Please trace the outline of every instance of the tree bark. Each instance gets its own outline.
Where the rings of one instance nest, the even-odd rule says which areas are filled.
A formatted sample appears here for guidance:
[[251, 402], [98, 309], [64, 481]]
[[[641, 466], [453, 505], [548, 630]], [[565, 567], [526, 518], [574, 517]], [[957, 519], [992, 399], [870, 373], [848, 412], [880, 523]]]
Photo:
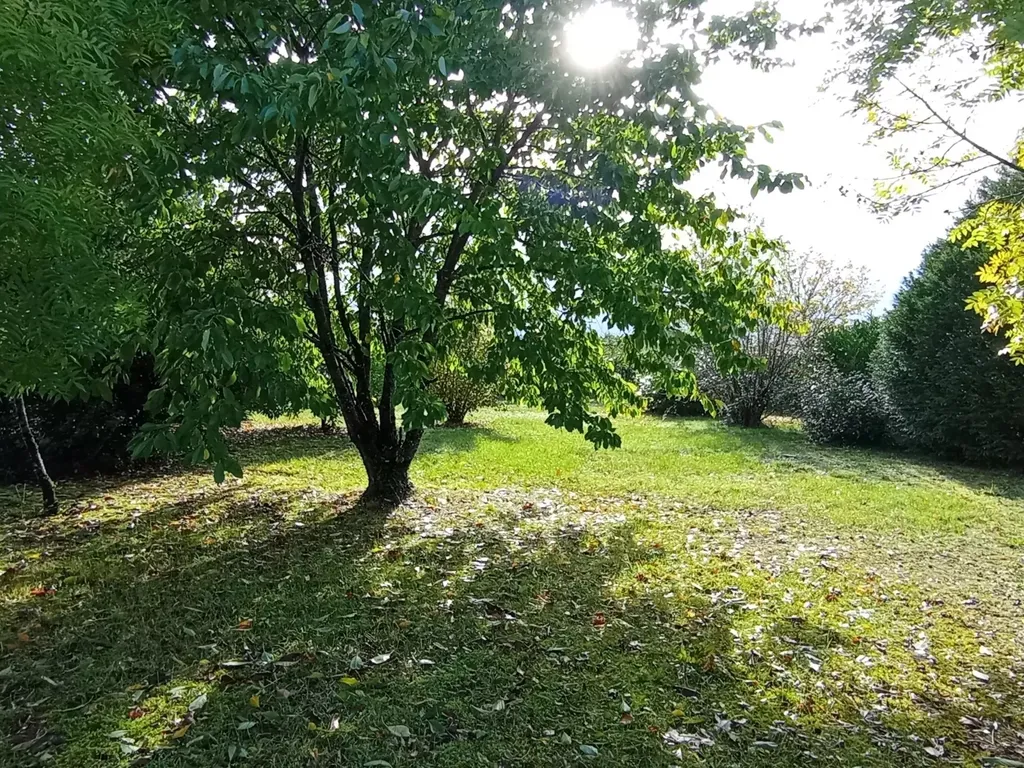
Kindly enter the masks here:
[[421, 431], [412, 431], [405, 434], [404, 439], [391, 440], [378, 432], [375, 439], [355, 441], [363, 461], [368, 479], [368, 486], [362, 497], [364, 501], [380, 506], [393, 507], [403, 502], [412, 494], [414, 487], [409, 477], [409, 468], [418, 447], [421, 436]]
[[12, 400], [12, 404], [26, 450], [26, 454], [38, 482], [42, 496], [44, 513], [49, 514], [55, 514], [58, 510], [58, 504], [54, 484], [48, 474], [36, 440], [30, 425], [23, 397], [20, 395]]

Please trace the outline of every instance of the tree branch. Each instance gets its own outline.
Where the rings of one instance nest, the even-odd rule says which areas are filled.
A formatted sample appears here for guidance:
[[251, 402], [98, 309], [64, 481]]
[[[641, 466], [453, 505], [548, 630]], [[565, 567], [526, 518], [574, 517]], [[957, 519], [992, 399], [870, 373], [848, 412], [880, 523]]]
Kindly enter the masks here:
[[1024, 168], [999, 154], [992, 151], [972, 140], [962, 131], [954, 127], [951, 122], [936, 111], [927, 100], [896, 77], [897, 82], [912, 96], [926, 107], [948, 130], [981, 153], [1001, 164], [1015, 171], [1024, 173]]

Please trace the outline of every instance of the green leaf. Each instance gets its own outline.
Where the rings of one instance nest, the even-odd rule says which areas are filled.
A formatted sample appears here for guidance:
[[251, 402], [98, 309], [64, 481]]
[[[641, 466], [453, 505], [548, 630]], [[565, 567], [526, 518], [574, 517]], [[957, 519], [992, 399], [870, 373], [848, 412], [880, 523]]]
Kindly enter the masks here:
[[353, 2], [352, 9], [353, 15], [359, 24], [363, 26], [364, 17], [364, 13], [362, 7], [357, 3]]
[[397, 65], [395, 61], [390, 57], [384, 57], [384, 62], [393, 75], [397, 73]]
[[447, 77], [448, 73], [447, 64], [444, 56], [440, 56], [438, 60], [438, 66], [441, 74]]
[[222, 84], [223, 84], [229, 73], [227, 72], [223, 63], [219, 63], [215, 68], [213, 74], [212, 87], [213, 85], [214, 90], [219, 90]]
[[348, 33], [351, 29], [351, 21], [347, 20], [332, 30], [331, 29], [331, 34], [339, 35]]

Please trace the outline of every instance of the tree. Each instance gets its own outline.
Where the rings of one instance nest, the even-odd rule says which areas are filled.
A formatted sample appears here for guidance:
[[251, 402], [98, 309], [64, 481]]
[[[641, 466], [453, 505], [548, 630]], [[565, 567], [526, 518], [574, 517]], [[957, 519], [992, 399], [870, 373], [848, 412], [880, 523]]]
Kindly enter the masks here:
[[763, 361], [756, 369], [736, 374], [721, 373], [710, 358], [704, 358], [699, 379], [709, 392], [724, 403], [724, 418], [731, 423], [746, 427], [762, 427], [765, 414], [785, 401], [795, 399], [800, 383], [800, 367], [806, 355], [824, 331], [868, 311], [877, 300], [877, 294], [865, 268], [856, 268], [851, 264], [841, 266], [818, 254], [810, 252], [801, 254], [783, 253], [778, 264], [773, 291], [775, 299], [785, 308], [786, 317], [782, 325], [763, 322], [742, 340], [742, 348], [750, 357]]
[[[885, 215], [916, 207], [942, 187], [994, 172], [1024, 174], [1024, 142], [1019, 141], [1011, 148], [986, 146], [976, 140], [967, 124], [973, 109], [983, 101], [1019, 96], [1024, 84], [1024, 11], [1019, 4], [993, 0], [955, 0], [939, 3], [928, 0], [841, 0], [835, 4], [842, 11], [850, 54], [840, 74], [855, 86], [855, 102], [873, 126], [875, 138], [887, 138], [913, 132], [931, 134], [922, 151], [912, 154], [896, 150], [890, 156], [895, 175], [876, 184], [876, 198], [870, 203]], [[978, 273], [986, 287], [971, 292], [969, 306], [982, 317], [985, 330], [1004, 335], [1008, 344], [1003, 350], [1019, 363], [1024, 363], [1024, 317], [1020, 279], [1024, 271], [1024, 253], [1020, 246], [1024, 216], [1024, 198], [1019, 192], [986, 201], [953, 232], [953, 239], [967, 247], [986, 246], [991, 256]], [[952, 67], [929, 67], [915, 74], [912, 66], [922, 60], [941, 61], [958, 60], [978, 70], [974, 77], [952, 76], [935, 82], [932, 72], [956, 72]]]
[[[259, 388], [232, 344], [249, 344], [246, 362], [266, 339], [303, 339], [317, 349], [335, 401], [368, 474], [368, 498], [393, 501], [410, 492], [408, 470], [424, 428], [444, 417], [443, 404], [425, 383], [434, 362], [450, 353], [446, 328], [470, 315], [487, 316], [494, 330], [493, 360], [502, 363], [526, 399], [549, 410], [549, 424], [579, 432], [599, 446], [618, 445], [611, 417], [641, 400], [603, 361], [594, 320], [628, 334], [632, 361], [664, 379], [674, 393], [695, 393], [692, 362], [696, 348], [708, 344], [726, 369], [743, 359], [731, 342], [758, 321], [767, 282], [763, 236], [731, 231], [732, 212], [684, 189], [693, 172], [714, 161], [763, 190], [791, 191], [801, 180], [751, 163], [746, 150], [755, 132], [717, 119], [691, 92], [704, 56], [737, 41], [762, 59], [775, 40], [702, 20], [696, 9], [639, 1], [629, 8], [639, 27], [640, 43], [606, 71], [583, 74], [570, 64], [561, 44], [565, 26], [581, 9], [575, 2], [502, 4], [480, 0], [423, 6], [300, 1], [223, 4], [199, 0], [177, 4], [180, 25], [172, 59], [155, 82], [150, 114], [178, 143], [180, 170], [211, 198], [203, 207], [236, 254], [229, 277], [220, 277], [217, 253], [163, 271], [155, 292], [162, 303], [217, 272], [214, 292], [192, 297], [214, 309], [220, 295], [232, 298], [231, 334], [223, 317], [203, 327], [192, 312], [188, 327], [167, 323], [180, 355], [162, 355], [172, 418], [147, 430], [145, 446], [185, 447], [215, 462], [215, 472], [240, 471], [219, 435], [220, 427], [238, 418]], [[664, 28], [696, 27], [699, 34], [714, 32], [705, 49], [653, 44]], [[667, 248], [662, 241], [666, 230], [688, 233], [696, 248]], [[373, 393], [376, 346], [383, 351], [380, 395]], [[177, 376], [177, 372], [206, 363], [210, 375]], [[607, 404], [608, 415], [590, 409], [594, 400]], [[691, 362], [675, 370], [669, 360]]]
[[1024, 371], [996, 353], [1000, 344], [996, 338], [979, 332], [972, 315], [964, 312], [964, 299], [974, 280], [974, 272], [985, 262], [986, 254], [980, 250], [940, 241], [925, 251], [920, 268], [906, 280], [886, 319], [872, 365], [874, 378], [890, 412], [894, 436], [903, 444], [937, 454], [976, 461], [1018, 463], [1024, 460], [1024, 404], [1020, 398], [1024, 387]]

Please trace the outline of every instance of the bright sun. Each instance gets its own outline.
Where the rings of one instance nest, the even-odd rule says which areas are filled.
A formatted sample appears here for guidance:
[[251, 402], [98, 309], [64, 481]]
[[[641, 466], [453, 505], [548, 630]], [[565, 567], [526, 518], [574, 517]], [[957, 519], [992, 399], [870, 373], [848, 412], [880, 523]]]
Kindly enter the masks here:
[[579, 66], [586, 69], [597, 69], [607, 66], [623, 52], [635, 47], [638, 36], [638, 29], [636, 24], [623, 7], [607, 3], [600, 3], [593, 6], [566, 26], [566, 40], [568, 53], [574, 62]]

